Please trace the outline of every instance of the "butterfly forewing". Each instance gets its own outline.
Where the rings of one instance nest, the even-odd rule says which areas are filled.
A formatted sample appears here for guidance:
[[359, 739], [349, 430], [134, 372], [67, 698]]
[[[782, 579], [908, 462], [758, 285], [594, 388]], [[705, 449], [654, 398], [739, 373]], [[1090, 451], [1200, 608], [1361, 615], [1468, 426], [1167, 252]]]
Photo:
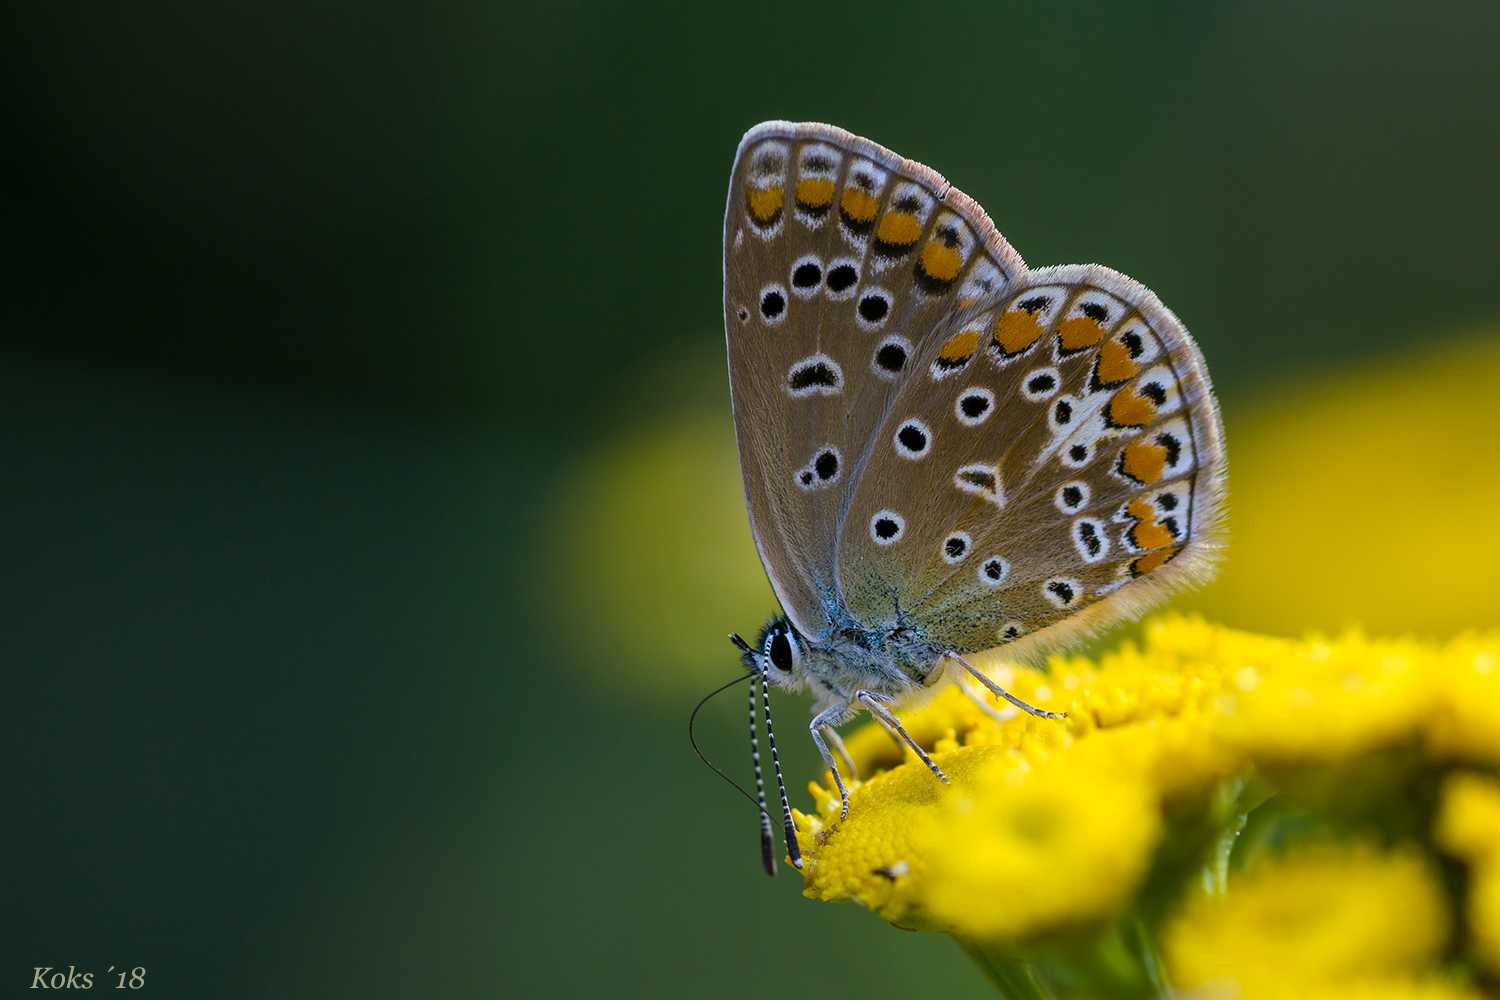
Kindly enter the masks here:
[[937, 173], [832, 127], [772, 122], [753, 129], [742, 142], [733, 173], [725, 226], [725, 314], [736, 427], [751, 523], [763, 561], [784, 608], [805, 635], [822, 636], [839, 597], [834, 550], [850, 493], [875, 443], [873, 438], [899, 388], [909, 380], [923, 333], [951, 324], [961, 312], [1007, 288], [1023, 266], [1009, 247], [943, 200], [950, 187]]

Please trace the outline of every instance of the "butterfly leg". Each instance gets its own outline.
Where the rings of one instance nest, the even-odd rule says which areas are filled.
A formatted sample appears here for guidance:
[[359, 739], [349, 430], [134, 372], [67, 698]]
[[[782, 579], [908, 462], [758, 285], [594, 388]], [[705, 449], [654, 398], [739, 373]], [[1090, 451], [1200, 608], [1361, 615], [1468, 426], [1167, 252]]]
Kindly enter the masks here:
[[889, 712], [876, 693], [864, 689], [855, 692], [855, 698], [867, 707], [873, 715], [897, 733], [931, 771], [946, 784], [951, 784], [946, 776], [929, 756], [904, 729], [897, 718]]
[[967, 675], [963, 675], [958, 678], [957, 682], [960, 688], [973, 704], [998, 722], [1005, 722], [1015, 717], [1020, 711], [1014, 707], [1008, 706], [1002, 709], [988, 702], [985, 694], [975, 688], [971, 679]]
[[1009, 693], [955, 652], [948, 651], [943, 655], [959, 664], [994, 694], [998, 697], [1003, 698], [1022, 710], [1040, 718], [1057, 719], [1066, 718], [1066, 713], [1055, 713], [1037, 708]]
[[[847, 750], [833, 728], [834, 724], [845, 720], [848, 716], [848, 703], [838, 703], [815, 715], [810, 725], [810, 733], [835, 781], [842, 799], [841, 819], [848, 814], [849, 798], [845, 784], [823, 734], [827, 733], [833, 740], [847, 761], [849, 761]], [[855, 774], [851, 760], [850, 765], [851, 777]]]
[[857, 780], [857, 767], [850, 753], [836, 730], [831, 725], [823, 730], [836, 752], [847, 767], [851, 780]]

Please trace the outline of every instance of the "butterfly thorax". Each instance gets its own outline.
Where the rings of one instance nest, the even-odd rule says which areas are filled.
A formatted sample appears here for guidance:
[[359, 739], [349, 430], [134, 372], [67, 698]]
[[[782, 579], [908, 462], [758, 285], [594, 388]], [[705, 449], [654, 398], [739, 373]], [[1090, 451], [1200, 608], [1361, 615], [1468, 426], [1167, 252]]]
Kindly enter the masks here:
[[772, 677], [780, 686], [793, 689], [807, 685], [819, 699], [851, 700], [860, 689], [885, 694], [897, 703], [937, 682], [943, 673], [943, 651], [922, 639], [918, 627], [901, 621], [877, 628], [863, 627], [844, 615], [845, 620], [821, 639], [802, 635], [784, 618], [771, 619], [762, 634], [778, 627], [788, 630], [797, 654], [787, 677]]

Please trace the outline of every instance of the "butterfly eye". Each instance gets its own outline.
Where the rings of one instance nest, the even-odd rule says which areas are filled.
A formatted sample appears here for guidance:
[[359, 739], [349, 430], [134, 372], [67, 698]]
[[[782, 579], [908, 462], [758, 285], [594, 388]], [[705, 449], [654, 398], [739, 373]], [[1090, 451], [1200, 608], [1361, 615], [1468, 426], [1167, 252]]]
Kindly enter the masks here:
[[1096, 562], [1106, 556], [1110, 547], [1104, 523], [1094, 518], [1081, 518], [1073, 524], [1073, 542], [1079, 554], [1087, 564]]
[[1073, 423], [1076, 401], [1071, 397], [1065, 396], [1056, 401], [1051, 412], [1051, 421], [1055, 430], [1062, 430], [1068, 428]]
[[1079, 442], [1071, 445], [1061, 456], [1062, 464], [1070, 468], [1081, 468], [1088, 464], [1092, 456], [1090, 442]]
[[766, 646], [766, 655], [775, 667], [785, 673], [791, 673], [794, 665], [794, 659], [791, 644], [785, 632], [777, 631], [768, 640]]
[[955, 474], [954, 483], [960, 490], [982, 496], [1001, 508], [1005, 506], [1005, 498], [997, 467], [980, 463], [961, 466]]
[[830, 444], [817, 452], [807, 465], [798, 470], [794, 476], [796, 483], [805, 491], [824, 487], [838, 481], [842, 466], [841, 457], [838, 449]]
[[1060, 373], [1054, 368], [1044, 368], [1031, 371], [1025, 378], [1022, 384], [1022, 397], [1029, 401], [1036, 402], [1050, 398], [1058, 389], [1061, 379]]
[[905, 520], [899, 513], [886, 509], [878, 512], [871, 518], [870, 531], [872, 540], [878, 545], [884, 546], [893, 544], [901, 539], [904, 533], [905, 525]]
[[796, 363], [787, 374], [787, 386], [791, 395], [799, 398], [814, 394], [835, 395], [841, 392], [843, 387], [843, 375], [841, 367], [825, 354], [814, 354]]

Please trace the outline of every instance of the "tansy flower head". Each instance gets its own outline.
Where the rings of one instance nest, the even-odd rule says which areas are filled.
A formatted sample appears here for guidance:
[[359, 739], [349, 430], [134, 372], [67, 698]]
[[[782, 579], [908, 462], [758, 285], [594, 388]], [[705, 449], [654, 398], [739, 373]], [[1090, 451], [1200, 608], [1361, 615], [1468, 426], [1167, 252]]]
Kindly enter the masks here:
[[[925, 909], [937, 921], [971, 940], [1017, 939], [1110, 916], [1130, 895], [1145, 873], [1160, 827], [1157, 790], [1142, 759], [1128, 750], [1118, 759], [1106, 753], [1062, 752], [1034, 762], [1019, 754], [1002, 753], [987, 761], [961, 793], [946, 796], [926, 836]], [[1110, 818], [1106, 829], [1095, 820], [1103, 814]]]
[[1238, 876], [1227, 894], [1193, 894], [1165, 933], [1165, 948], [1173, 984], [1190, 989], [1217, 979], [1234, 980], [1245, 998], [1286, 995], [1289, 983], [1300, 989], [1344, 987], [1362, 981], [1414, 978], [1430, 964], [1448, 938], [1447, 904], [1431, 865], [1414, 849], [1383, 853], [1366, 845], [1313, 844], [1261, 862]]
[[1490, 779], [1462, 775], [1447, 784], [1439, 823], [1428, 790], [1447, 768], [1495, 761], [1500, 738], [1485, 726], [1490, 709], [1460, 699], [1489, 684], [1500, 636], [1469, 636], [1444, 645], [1359, 635], [1295, 640], [1249, 635], [1176, 615], [1148, 622], [1141, 647], [1129, 643], [1097, 660], [1056, 657], [1041, 674], [991, 659], [984, 667], [1022, 698], [1069, 716], [1056, 722], [1020, 714], [998, 723], [952, 689], [902, 716], [904, 725], [953, 780], [945, 787], [882, 727], [867, 725], [847, 741], [864, 781], [852, 783], [850, 815], [842, 820], [830, 777], [812, 787], [818, 810], [797, 818], [803, 842], [805, 894], [824, 900], [854, 900], [900, 926], [950, 932], [1006, 992], [1023, 982], [1082, 995], [1142, 996], [1173, 986], [1212, 989], [1231, 981], [1244, 998], [1279, 996], [1457, 997], [1467, 995], [1450, 981], [1430, 978], [1449, 936], [1454, 902], [1434, 874], [1439, 860], [1417, 847], [1432, 829], [1439, 844], [1471, 868], [1466, 926], [1486, 964], [1500, 971], [1500, 790]]

